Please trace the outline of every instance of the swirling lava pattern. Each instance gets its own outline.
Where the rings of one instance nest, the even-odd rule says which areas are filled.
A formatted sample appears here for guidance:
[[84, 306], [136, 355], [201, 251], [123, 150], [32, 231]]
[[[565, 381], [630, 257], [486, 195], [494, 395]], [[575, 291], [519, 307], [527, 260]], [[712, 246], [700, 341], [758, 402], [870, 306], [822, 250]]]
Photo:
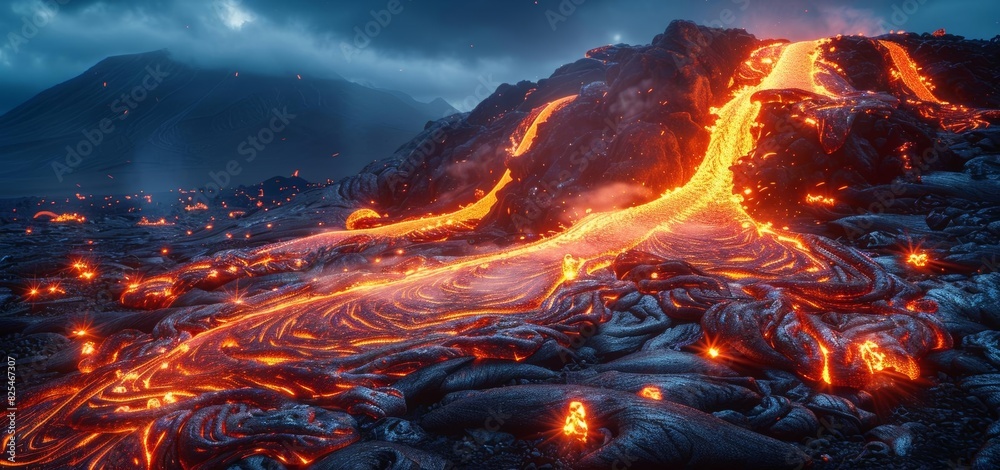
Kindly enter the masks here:
[[[760, 73], [760, 84], [739, 90], [721, 110], [704, 160], [688, 184], [644, 205], [610, 213], [593, 214], [553, 238], [409, 269], [391, 270], [365, 276], [331, 276], [231, 304], [176, 309], [149, 334], [125, 331], [108, 338], [80, 364], [81, 371], [33, 392], [18, 418], [29, 425], [19, 442], [19, 465], [104, 468], [173, 467], [212, 468], [248, 455], [267, 455], [298, 467], [358, 439], [352, 414], [389, 415], [405, 412], [405, 397], [391, 385], [400, 377], [427, 365], [458, 356], [522, 359], [536, 352], [547, 339], [564, 343], [586, 323], [604, 321], [611, 313], [605, 305], [631, 287], [657, 294], [670, 315], [701, 321], [707, 334], [762, 365], [785, 368], [813, 380], [834, 385], [868, 386], [890, 369], [914, 379], [919, 373], [915, 360], [932, 349], [948, 347], [950, 339], [917, 290], [889, 274], [865, 256], [826, 239], [780, 231], [749, 217], [732, 191], [730, 165], [755, 147], [752, 129], [762, 104], [752, 99], [761, 91], [797, 89], [829, 109], [855, 106], [863, 97], [820, 58], [821, 41], [771, 46], [755, 52], [743, 74]], [[186, 267], [185, 271], [132, 286], [123, 300], [130, 305], [166, 305], [176, 293], [214, 277], [231, 279], [247, 272], [293, 270], [314, 261], [320, 249], [352, 239], [405, 237], [417, 232], [471, 230], [496, 202], [496, 191], [510, 180], [508, 173], [491, 193], [469, 208], [437, 218], [317, 236], [244, 254], [235, 253]], [[573, 97], [551, 103], [535, 114], [513, 156], [529, 148], [540, 123], [556, 115]], [[624, 265], [645, 255], [670, 262]]]

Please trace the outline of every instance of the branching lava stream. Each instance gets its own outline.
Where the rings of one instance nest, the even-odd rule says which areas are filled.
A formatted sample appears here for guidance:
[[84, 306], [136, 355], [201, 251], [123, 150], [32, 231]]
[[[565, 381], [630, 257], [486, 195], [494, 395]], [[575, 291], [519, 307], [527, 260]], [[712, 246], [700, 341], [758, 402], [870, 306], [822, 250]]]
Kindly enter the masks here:
[[[821, 384], [867, 387], [891, 370], [914, 379], [919, 376], [916, 360], [930, 350], [949, 346], [950, 339], [914, 288], [891, 276], [865, 256], [823, 238], [784, 232], [749, 217], [734, 194], [730, 164], [754, 148], [753, 128], [762, 101], [787, 88], [804, 91], [826, 109], [849, 114], [862, 100], [878, 100], [856, 92], [821, 59], [821, 40], [761, 48], [749, 60], [758, 68], [765, 57], [772, 68], [758, 85], [740, 89], [721, 110], [704, 159], [689, 183], [646, 204], [615, 212], [593, 214], [553, 238], [403, 273], [385, 273], [358, 279], [317, 279], [311, 287], [280, 290], [235, 304], [184, 308], [172, 312], [150, 335], [125, 331], [104, 340], [81, 364], [81, 371], [34, 392], [20, 415], [29, 426], [18, 443], [21, 466], [53, 465], [99, 468], [215, 467], [249, 455], [268, 455], [298, 467], [358, 439], [351, 414], [394, 415], [406, 407], [393, 382], [416, 369], [452, 357], [524, 359], [550, 338], [563, 343], [585, 323], [607, 319], [605, 304], [627, 280], [607, 269], [625, 252], [643, 252], [686, 263], [725, 282], [712, 288], [698, 288], [693, 296], [711, 305], [701, 320], [705, 332], [753, 361], [786, 369]], [[509, 171], [486, 197], [455, 214], [359, 230], [325, 234], [259, 250], [246, 259], [266, 258], [274, 263], [357, 236], [396, 237], [428, 227], [471, 227], [496, 204], [496, 193], [510, 181]], [[133, 286], [125, 300], [136, 305], [158, 305], [195, 281], [178, 284], [175, 275]], [[528, 151], [539, 126], [575, 98], [554, 101], [537, 114], [513, 156]], [[642, 280], [650, 289], [662, 291], [686, 286], [664, 277]], [[184, 268], [204, 277], [220, 266], [203, 262]]]

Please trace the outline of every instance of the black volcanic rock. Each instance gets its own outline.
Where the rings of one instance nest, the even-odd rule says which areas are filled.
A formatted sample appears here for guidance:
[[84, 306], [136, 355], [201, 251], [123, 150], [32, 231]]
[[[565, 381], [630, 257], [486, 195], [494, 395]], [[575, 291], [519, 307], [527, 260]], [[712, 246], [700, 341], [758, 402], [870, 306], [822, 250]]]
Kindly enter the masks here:
[[[980, 108], [1000, 108], [1000, 84], [995, 80], [1000, 72], [1000, 66], [995, 59], [1000, 53], [1000, 41], [966, 40], [960, 36], [948, 35], [938, 36], [926, 34], [907, 33], [890, 35], [884, 37], [905, 47], [916, 64], [927, 64], [919, 71], [934, 85], [934, 90], [942, 100]], [[846, 77], [859, 89], [885, 89], [891, 80], [882, 54], [869, 38], [856, 36], [842, 36], [831, 40], [831, 58], [844, 69]]]
[[[715, 30], [676, 20], [648, 46], [615, 45], [591, 50], [585, 58], [562, 67], [539, 83], [504, 84], [463, 119], [440, 120], [398, 151], [395, 156], [368, 168], [379, 177], [377, 209], [391, 214], [413, 212], [443, 212], [456, 203], [469, 204], [491, 188], [508, 166], [515, 181], [500, 193], [500, 205], [485, 222], [504, 232], [546, 233], [568, 225], [591, 211], [628, 207], [651, 200], [657, 194], [683, 184], [693, 173], [709, 141], [710, 107], [725, 103], [734, 72], [759, 41], [743, 30]], [[532, 149], [520, 158], [510, 159], [510, 137], [518, 134], [523, 118], [549, 101], [572, 95], [580, 96], [560, 113], [561, 118], [541, 125]], [[357, 198], [372, 206], [368, 193]]]
[[[444, 108], [441, 102], [422, 104], [400, 93], [375, 90], [343, 80], [265, 76], [233, 71], [196, 69], [176, 61], [165, 51], [108, 58], [79, 76], [47, 90], [0, 117], [0, 158], [8, 169], [3, 174], [0, 196], [10, 197], [34, 194], [119, 193], [202, 187], [212, 183], [225, 186], [258, 181], [275, 174], [289, 174], [298, 169], [312, 180], [338, 179], [356, 172], [364, 163], [390, 154], [430, 119], [437, 119], [454, 109]], [[77, 150], [78, 157], [66, 150], [67, 146]], [[227, 168], [233, 160], [239, 166]]]
[[[654, 237], [574, 280], [565, 275], [537, 309], [567, 311], [582, 319], [601, 311], [600, 320], [513, 320], [477, 311], [460, 319], [472, 330], [439, 330], [446, 343], [399, 342], [346, 366], [296, 356], [294, 365], [235, 363], [245, 377], [274, 374], [280, 385], [304, 386], [285, 396], [311, 407], [279, 407], [263, 389], [248, 399], [267, 406], [209, 421], [219, 405], [189, 407], [204, 426], [190, 427], [157, 455], [182, 455], [190, 465], [225, 468], [222, 458], [243, 459], [230, 468], [282, 468], [297, 457], [319, 468], [658, 468], [663, 466], [719, 468], [941, 468], [973, 462], [982, 468], [995, 468], [1000, 444], [998, 366], [1000, 275], [995, 273], [1000, 255], [1000, 185], [992, 168], [1000, 138], [992, 128], [950, 134], [901, 96], [879, 51], [866, 40], [841, 39], [833, 52], [865, 61], [845, 73], [861, 91], [833, 98], [787, 88], [753, 95], [764, 105], [753, 128], [759, 147], [734, 169], [739, 195], [746, 184], [774, 183], [748, 198], [760, 238], [782, 238], [784, 250], [733, 249], [750, 264], [776, 270], [728, 269], [734, 257], [718, 257], [711, 247], [728, 242], [707, 230], [679, 260], [661, 257], [656, 245], [672, 243], [672, 236]], [[176, 227], [135, 227], [138, 210], [147, 215], [152, 204], [123, 204], [72, 226], [29, 219], [45, 201], [27, 200], [1, 211], [0, 308], [10, 308], [16, 335], [4, 338], [27, 356], [22, 370], [32, 385], [71, 369], [85, 354], [79, 342], [125, 330], [105, 341], [156, 354], [148, 340], [206, 331], [266, 299], [336, 296], [340, 285], [374, 300], [388, 294], [363, 290], [368, 279], [398, 282], [385, 290], [428, 299], [420, 278], [451, 289], [414, 322], [375, 315], [383, 327], [414, 324], [467, 307], [459, 286], [483, 280], [485, 295], [523, 292], [478, 275], [405, 278], [424, 268], [437, 270], [464, 259], [488, 274], [484, 259], [535, 263], [534, 257], [495, 258], [478, 254], [530, 247], [540, 234], [562, 230], [591, 208], [601, 211], [637, 204], [686, 181], [705, 150], [713, 108], [759, 75], [738, 65], [762, 42], [743, 32], [674, 23], [650, 45], [601, 47], [539, 82], [504, 86], [474, 111], [431, 122], [391, 158], [370, 164], [359, 174], [319, 188], [299, 178], [277, 177], [224, 194], [203, 212], [170, 214]], [[342, 226], [347, 213], [368, 206], [394, 220], [448, 212], [482, 197], [507, 168], [515, 178], [480, 226], [385, 235], [357, 233], [263, 259], [255, 248]], [[119, 301], [135, 274], [179, 273], [184, 283], [198, 278], [190, 267], [207, 262], [247, 269], [243, 275], [209, 275], [165, 310], [137, 311]], [[900, 350], [888, 340], [931, 342], [930, 331], [908, 322], [914, 316], [934, 325], [933, 343], [942, 348], [919, 363], [920, 378], [909, 383], [898, 368], [874, 360]], [[524, 123], [549, 101], [576, 93], [580, 96], [541, 124], [532, 150], [514, 158], [509, 147], [525, 133]], [[334, 328], [315, 352], [349, 329], [340, 327], [403, 304], [357, 302], [357, 315], [329, 315], [311, 331]], [[98, 263], [99, 282], [83, 283], [65, 266], [76, 244]], [[786, 269], [798, 252], [830, 266], [830, 275], [806, 283], [810, 270]], [[802, 204], [805, 193], [834, 186], [836, 203], [817, 207]], [[67, 298], [45, 294], [29, 302], [29, 278], [41, 288], [61, 282]], [[121, 454], [142, 457], [144, 439], [134, 433]], [[839, 385], [851, 368], [875, 382]], [[590, 425], [587, 434], [565, 432], [574, 415]], [[319, 406], [314, 390], [336, 386], [335, 398]], [[324, 445], [313, 425], [323, 425], [339, 439]], [[81, 431], [78, 420], [51, 434], [55, 439]], [[928, 255], [925, 267], [908, 262], [907, 255], [919, 250]], [[548, 263], [519, 265], [558, 272], [558, 253]], [[940, 144], [937, 161], [911, 159]], [[291, 354], [313, 345], [295, 341], [279, 351]], [[211, 439], [254, 439], [223, 447]], [[298, 318], [314, 319], [325, 311], [311, 308]], [[109, 426], [92, 416], [83, 425]], [[341, 407], [357, 417], [329, 414]], [[88, 324], [84, 339], [72, 331]], [[221, 353], [238, 353], [223, 342]], [[515, 351], [530, 344], [528, 357]]]

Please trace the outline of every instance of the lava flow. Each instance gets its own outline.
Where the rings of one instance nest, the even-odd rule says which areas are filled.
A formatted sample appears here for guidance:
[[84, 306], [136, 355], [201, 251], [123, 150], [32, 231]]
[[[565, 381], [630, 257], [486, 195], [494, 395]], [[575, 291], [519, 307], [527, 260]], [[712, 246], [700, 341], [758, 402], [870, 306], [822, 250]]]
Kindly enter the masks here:
[[[251, 455], [268, 455], [290, 466], [301, 466], [359, 439], [352, 415], [386, 416], [406, 411], [405, 397], [392, 385], [400, 378], [430, 364], [457, 357], [524, 359], [552, 338], [564, 344], [585, 325], [608, 319], [607, 306], [630, 281], [646, 292], [691, 292], [687, 298], [673, 301], [679, 312], [694, 304], [706, 305], [700, 321], [707, 335], [726, 345], [726, 356], [739, 354], [753, 362], [791, 371], [818, 383], [858, 387], [875, 386], [890, 369], [913, 379], [918, 376], [916, 360], [931, 350], [949, 347], [950, 339], [932, 313], [908, 308], [921, 294], [861, 254], [827, 239], [779, 230], [748, 215], [734, 191], [730, 166], [756, 146], [753, 129], [763, 101], [783, 99], [791, 88], [798, 99], [812, 100], [833, 119], [880, 98], [855, 91], [822, 56], [823, 40], [763, 47], [750, 57], [747, 66], [762, 70], [759, 83], [738, 90], [721, 109], [703, 160], [688, 183], [647, 203], [619, 211], [592, 213], [557, 236], [516, 246], [485, 248], [476, 254], [361, 275], [335, 274], [229, 304], [179, 308], [167, 314], [150, 335], [127, 330], [87, 346], [80, 372], [34, 391], [18, 417], [28, 426], [19, 440], [19, 464], [103, 468], [214, 467]], [[294, 271], [316, 259], [318, 252], [353, 240], [394, 239], [435, 231], [431, 244], [461, 230], [470, 230], [497, 206], [497, 192], [512, 181], [509, 170], [489, 193], [475, 203], [452, 214], [364, 228], [382, 220], [374, 210], [351, 220], [352, 230], [319, 235], [247, 253], [231, 253], [131, 287], [122, 298], [129, 305], [164, 306], [184, 290], [203, 282], [218, 285], [257, 269]], [[551, 102], [534, 113], [511, 157], [526, 154], [545, 127], [573, 102], [573, 96]], [[624, 269], [636, 252], [684, 263], [684, 269], [664, 261], [661, 270]], [[586, 441], [583, 403], [573, 402], [564, 432]]]

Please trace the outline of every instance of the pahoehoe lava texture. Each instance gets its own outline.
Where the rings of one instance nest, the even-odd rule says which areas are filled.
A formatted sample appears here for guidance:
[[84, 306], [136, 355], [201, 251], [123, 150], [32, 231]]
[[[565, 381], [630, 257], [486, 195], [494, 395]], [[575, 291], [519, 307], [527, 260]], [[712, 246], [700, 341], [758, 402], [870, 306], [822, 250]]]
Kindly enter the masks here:
[[[219, 468], [657, 468], [797, 468], [849, 462], [883, 468], [891, 458], [923, 458], [912, 443], [930, 434], [875, 407], [897, 389], [963, 392], [979, 403], [941, 401], [955, 409], [998, 410], [997, 274], [971, 275], [973, 261], [999, 244], [996, 156], [989, 151], [993, 100], [972, 100], [965, 86], [942, 78], [940, 96], [926, 86], [913, 63], [940, 61], [983, 83], [996, 82], [996, 64], [955, 65], [946, 53], [978, 55], [960, 37], [907, 35], [787, 42], [675, 21], [648, 46], [602, 46], [538, 83], [504, 85], [471, 112], [429, 123], [424, 132], [392, 156], [337, 184], [315, 189], [274, 210], [252, 211], [233, 223], [255, 240], [236, 246], [217, 228], [171, 244], [178, 258], [114, 287], [119, 306], [87, 316], [86, 344], [71, 343], [42, 362], [53, 372], [78, 367], [28, 391], [18, 418], [28, 424], [17, 442], [21, 465]], [[996, 424], [976, 431], [981, 451], [949, 456], [986, 468], [1000, 455]], [[56, 320], [24, 320], [22, 333], [60, 345]], [[349, 229], [305, 233], [318, 216]], [[926, 238], [928, 252], [908, 262], [914, 233]], [[159, 246], [137, 248], [135, 258], [151, 259]], [[948, 72], [926, 63], [935, 83]], [[881, 212], [859, 215], [876, 197]]]

